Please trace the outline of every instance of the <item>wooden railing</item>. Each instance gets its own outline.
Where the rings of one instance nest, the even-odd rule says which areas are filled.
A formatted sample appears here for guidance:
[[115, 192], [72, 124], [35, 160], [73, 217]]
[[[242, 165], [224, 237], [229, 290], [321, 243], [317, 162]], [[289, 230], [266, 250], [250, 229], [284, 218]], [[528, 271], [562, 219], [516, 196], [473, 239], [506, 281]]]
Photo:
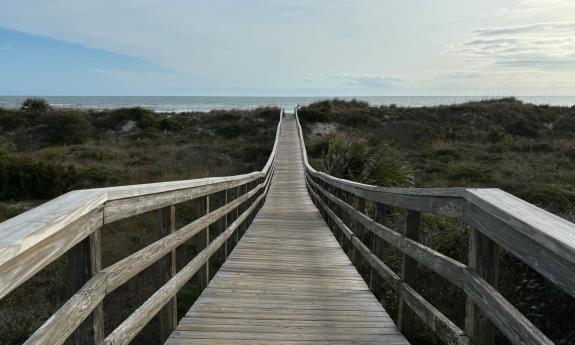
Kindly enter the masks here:
[[[71, 192], [0, 224], [0, 300], [36, 273], [67, 252], [72, 266], [73, 279], [77, 292], [26, 341], [27, 345], [38, 344], [55, 345], [62, 344], [70, 337], [73, 344], [128, 344], [158, 312], [164, 339], [176, 327], [176, 292], [198, 272], [206, 285], [210, 277], [209, 258], [221, 248], [227, 257], [229, 238], [234, 235], [237, 242], [241, 229], [245, 229], [253, 219], [266, 197], [275, 166], [275, 161], [283, 114], [281, 109], [274, 146], [266, 165], [261, 171], [243, 175], [76, 191]], [[101, 268], [101, 239], [100, 228], [106, 224], [154, 210], [159, 212], [161, 239], [106, 268]], [[165, 284], [110, 334], [104, 338], [103, 315], [103, 298], [157, 261], [161, 263]], [[176, 231], [175, 205], [191, 200], [198, 200], [202, 214], [200, 218]], [[201, 245], [199, 254], [177, 273], [174, 250], [195, 236]]]
[[[404, 333], [408, 333], [416, 315], [447, 344], [493, 344], [495, 326], [514, 344], [553, 344], [549, 339], [497, 291], [499, 247], [504, 249], [554, 283], [570, 295], [575, 297], [575, 225], [499, 189], [437, 188], [385, 188], [343, 180], [315, 170], [308, 162], [301, 125], [298, 119], [299, 133], [309, 193], [330, 226], [341, 239], [342, 245], [351, 244], [355, 255], [361, 254], [371, 267], [370, 285], [377, 297], [381, 278], [399, 295], [398, 325]], [[426, 213], [458, 218], [471, 227], [468, 265], [456, 261], [418, 242], [421, 213]], [[416, 291], [418, 265], [424, 266], [463, 290], [467, 297], [465, 333]], [[403, 253], [401, 275], [396, 274], [382, 259], [383, 241]], [[405, 209], [405, 225], [400, 233], [383, 224], [388, 207]], [[367, 202], [374, 214], [371, 218], [366, 214]]]

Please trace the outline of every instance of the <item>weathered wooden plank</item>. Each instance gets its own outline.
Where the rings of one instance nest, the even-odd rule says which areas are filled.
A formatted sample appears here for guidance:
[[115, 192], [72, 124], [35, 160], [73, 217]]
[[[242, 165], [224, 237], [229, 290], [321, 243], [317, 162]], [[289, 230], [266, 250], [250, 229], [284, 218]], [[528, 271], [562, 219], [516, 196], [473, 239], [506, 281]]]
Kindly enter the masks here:
[[[469, 267], [473, 269], [493, 287], [497, 288], [498, 284], [499, 268], [499, 247], [491, 240], [477, 230], [472, 230], [470, 234], [469, 249], [469, 258], [468, 263]], [[466, 312], [465, 327], [468, 335], [475, 345], [492, 345], [495, 341], [495, 327], [491, 321], [484, 315], [480, 308], [476, 307], [472, 300], [468, 298], [466, 305]]]
[[[516, 231], [514, 227], [517, 222], [510, 215], [508, 220], [501, 216], [493, 215], [475, 205], [467, 205], [464, 219], [467, 224], [480, 231], [503, 248], [556, 284], [571, 296], [575, 296], [575, 275], [572, 273], [575, 269], [575, 262], [570, 256], [563, 256], [566, 250], [557, 250], [553, 241], [547, 242], [541, 242], [544, 240], [538, 237], [536, 229], [526, 229], [525, 232]], [[558, 227], [563, 229], [567, 232], [565, 224]], [[533, 233], [527, 233], [528, 230]]]
[[[68, 254], [68, 258], [71, 275], [71, 286], [74, 292], [79, 290], [96, 274], [101, 270], [101, 232], [99, 229], [71, 249]], [[70, 344], [78, 345], [91, 344], [98, 344], [103, 340], [104, 332], [104, 326], [103, 303], [100, 303], [81, 325], [75, 330], [68, 340]]]
[[[382, 291], [381, 286], [381, 281], [379, 275], [371, 267], [370, 276], [370, 287], [372, 291], [378, 300], [381, 298]], [[380, 203], [374, 203], [375, 213], [374, 217], [374, 221], [377, 223], [385, 226], [386, 217], [386, 213], [385, 206]], [[383, 255], [384, 245], [383, 241], [380, 237], [373, 235], [373, 246], [372, 251], [379, 259], [383, 259]]]
[[[196, 248], [197, 252], [200, 252], [208, 246], [210, 241], [209, 226], [199, 232], [196, 236]], [[209, 258], [208, 260], [202, 269], [197, 274], [199, 288], [202, 292], [209, 283]], [[209, 213], [209, 196], [205, 196], [197, 199], [196, 202], [197, 213], [200, 218], [204, 216]]]
[[[415, 316], [403, 298], [400, 298], [398, 310], [398, 326], [404, 334], [410, 335], [414, 335], [415, 330], [414, 326], [415, 322]], [[404, 236], [416, 242], [419, 242], [419, 227], [421, 214], [419, 211], [407, 210], [405, 223], [403, 231]], [[407, 255], [403, 254], [402, 259], [402, 281], [411, 286], [416, 286], [418, 277], [417, 276], [418, 262]]]
[[[88, 193], [87, 195], [80, 193], [66, 195], [47, 203], [46, 208], [38, 211], [40, 214], [35, 213], [18, 216], [0, 224], [0, 295], [0, 299], [27, 280], [33, 275], [64, 254], [75, 245], [87, 237], [102, 226], [103, 212], [102, 204], [105, 197]], [[73, 204], [78, 199], [85, 206], [72, 208], [65, 207], [67, 203]], [[36, 232], [20, 231], [24, 229]], [[70, 213], [63, 214], [63, 209]]]
[[93, 277], [75, 294], [30, 337], [23, 345], [63, 345], [66, 340], [83, 322], [102, 302], [106, 291], [106, 275], [100, 272]]
[[[175, 294], [159, 312], [159, 331], [158, 335], [160, 343], [164, 343], [177, 326], [177, 297]], [[158, 279], [159, 288], [173, 277], [176, 275], [176, 248], [173, 248], [169, 254], [158, 260]], [[159, 210], [160, 235], [164, 237], [174, 233], [176, 225], [176, 214], [175, 206], [169, 206]]]

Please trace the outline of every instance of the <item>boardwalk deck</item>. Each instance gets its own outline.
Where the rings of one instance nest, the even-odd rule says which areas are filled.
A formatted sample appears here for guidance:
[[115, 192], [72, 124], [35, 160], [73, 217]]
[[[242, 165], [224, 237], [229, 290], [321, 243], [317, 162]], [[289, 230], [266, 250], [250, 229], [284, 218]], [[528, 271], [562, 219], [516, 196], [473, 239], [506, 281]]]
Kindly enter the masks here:
[[310, 199], [305, 187], [304, 171], [294, 117], [288, 114], [282, 126], [276, 171], [265, 204], [244, 236], [200, 297], [182, 320], [166, 344], [172, 345], [195, 344], [275, 344], [279, 345], [304, 344], [408, 344], [386, 312], [369, 290], [365, 283], [341, 248]]

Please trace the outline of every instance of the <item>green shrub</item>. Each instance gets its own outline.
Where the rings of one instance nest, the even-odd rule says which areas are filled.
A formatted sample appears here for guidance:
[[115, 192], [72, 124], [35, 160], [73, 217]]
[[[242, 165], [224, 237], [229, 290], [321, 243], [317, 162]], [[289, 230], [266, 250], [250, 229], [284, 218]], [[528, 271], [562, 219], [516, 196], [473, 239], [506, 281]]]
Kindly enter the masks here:
[[455, 164], [449, 166], [447, 177], [452, 181], [459, 184], [464, 185], [469, 184], [486, 183], [490, 181], [490, 176], [489, 172], [479, 165], [474, 163], [463, 162]]
[[402, 187], [413, 185], [414, 181], [413, 172], [402, 155], [388, 144], [382, 143], [373, 149], [371, 155], [368, 167], [366, 173], [365, 182], [381, 186], [392, 187]]
[[490, 129], [487, 135], [487, 140], [492, 143], [499, 143], [505, 140], [509, 135], [505, 129], [503, 127], [499, 126], [495, 126]]
[[323, 156], [322, 163], [322, 170], [333, 176], [350, 180], [390, 187], [395, 186], [405, 186], [413, 184], [413, 173], [402, 156], [388, 144], [382, 143], [371, 149], [366, 139], [356, 137], [336, 136], [329, 141], [327, 150]]
[[121, 130], [124, 125], [129, 121], [134, 121], [139, 129], [143, 131], [153, 132], [158, 131], [175, 131], [181, 129], [182, 125], [179, 121], [170, 118], [164, 114], [158, 114], [151, 110], [139, 107], [134, 107], [132, 108], [121, 108], [108, 111], [104, 111], [99, 113], [93, 114], [94, 120], [94, 125], [99, 128], [117, 130]]
[[76, 156], [79, 160], [94, 161], [110, 161], [114, 159], [117, 155], [113, 152], [108, 151], [95, 147], [82, 147], [84, 146], [70, 149], [70, 152]]
[[355, 111], [351, 111], [347, 113], [342, 115], [339, 122], [345, 125], [352, 127], [363, 127], [368, 126], [374, 123], [374, 121], [367, 111], [363, 110], [357, 110]]
[[538, 137], [540, 135], [539, 131], [541, 127], [534, 123], [526, 120], [527, 119], [520, 119], [505, 128], [507, 132], [514, 135], [532, 138]]
[[44, 141], [51, 144], [80, 144], [86, 142], [92, 132], [92, 127], [85, 114], [78, 112], [67, 112], [55, 112], [46, 114], [42, 118], [42, 122], [41, 135]]
[[526, 186], [519, 191], [518, 196], [530, 202], [552, 211], [553, 212], [566, 212], [573, 208], [575, 204], [575, 192], [568, 190], [561, 186], [548, 183], [538, 183]]
[[30, 125], [30, 120], [29, 116], [24, 115], [24, 114], [13, 111], [3, 110], [5, 109], [0, 109], [0, 126], [3, 131], [12, 131], [12, 130]]
[[72, 189], [78, 180], [78, 174], [75, 167], [41, 161], [37, 161], [24, 157], [18, 157], [8, 156], [0, 159], [0, 199], [24, 200], [29, 199], [49, 199], [60, 195]]
[[177, 120], [172, 118], [165, 117], [159, 121], [158, 126], [159, 130], [167, 132], [174, 132], [182, 129], [183, 125]]
[[50, 110], [50, 105], [45, 99], [33, 97], [32, 98], [28, 98], [23, 102], [21, 106], [21, 110], [25, 112], [40, 115], [38, 114], [43, 114]]
[[331, 117], [329, 113], [325, 111], [313, 109], [303, 108], [302, 109], [298, 111], [298, 116], [302, 121], [303, 122], [327, 122], [331, 120]]
[[256, 135], [258, 130], [257, 126], [236, 121], [234, 122], [230, 122], [214, 123], [210, 125], [210, 129], [213, 130], [216, 135], [225, 137], [226, 138], [246, 137], [252, 136]]
[[322, 165], [323, 171], [333, 176], [345, 179], [360, 181], [364, 181], [365, 172], [368, 166], [370, 157], [369, 146], [366, 140], [361, 138], [355, 137], [336, 136], [329, 141], [329, 145], [327, 150], [323, 156]]

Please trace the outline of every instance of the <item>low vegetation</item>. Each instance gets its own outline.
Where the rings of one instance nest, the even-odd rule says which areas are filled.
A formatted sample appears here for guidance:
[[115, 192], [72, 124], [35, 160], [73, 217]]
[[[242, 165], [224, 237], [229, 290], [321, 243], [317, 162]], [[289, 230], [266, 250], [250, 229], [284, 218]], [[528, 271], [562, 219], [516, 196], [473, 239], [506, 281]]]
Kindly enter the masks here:
[[[526, 104], [510, 98], [457, 105], [414, 108], [405, 108], [392, 105], [376, 107], [361, 101], [329, 100], [315, 103], [299, 110], [311, 164], [317, 168], [344, 178], [386, 186], [447, 187], [494, 187], [502, 189], [574, 222], [575, 220], [575, 107], [560, 107]], [[501, 264], [500, 292], [557, 344], [575, 344], [575, 332], [571, 321], [564, 316], [575, 313], [575, 300], [525, 265], [505, 252]], [[421, 242], [430, 247], [463, 263], [467, 263], [469, 229], [459, 221], [431, 215], [423, 215]], [[465, 296], [461, 291], [430, 271], [422, 268], [416, 289], [460, 327], [464, 327]], [[387, 182], [388, 179], [366, 178], [365, 169], [369, 154], [383, 145], [387, 153], [382, 155], [394, 164], [385, 163], [386, 175], [401, 176], [398, 182]], [[437, 344], [441, 342], [420, 323], [418, 335], [410, 339], [414, 344]], [[401, 269], [401, 257], [398, 251], [386, 246], [383, 260], [398, 273]], [[386, 224], [400, 232], [405, 216], [401, 210], [391, 210]], [[387, 309], [394, 317], [397, 306], [397, 296], [388, 288], [382, 300]], [[499, 333], [497, 343], [508, 344]]]
[[[263, 167], [272, 149], [279, 112], [277, 108], [264, 108], [251, 111], [215, 111], [208, 113], [188, 113], [170, 114], [158, 113], [142, 108], [132, 108], [96, 111], [68, 109], [51, 109], [44, 100], [33, 99], [25, 102], [21, 109], [0, 109], [0, 222], [71, 190], [87, 188], [231, 175], [255, 171]], [[21, 344], [71, 296], [67, 257], [63, 256], [43, 270], [0, 302], [0, 343], [4, 345]], [[152, 212], [107, 225], [103, 229], [103, 266], [112, 264], [158, 239], [159, 234], [156, 213]], [[157, 278], [154, 266], [140, 274], [105, 299], [106, 320], [105, 325], [107, 333], [111, 331], [155, 291]], [[186, 311], [199, 294], [197, 283], [191, 282], [178, 294], [180, 315]], [[178, 228], [198, 217], [196, 205], [191, 201], [177, 207]], [[157, 344], [156, 319], [131, 344]], [[196, 255], [195, 241], [191, 241], [178, 248], [178, 262], [179, 268]]]

